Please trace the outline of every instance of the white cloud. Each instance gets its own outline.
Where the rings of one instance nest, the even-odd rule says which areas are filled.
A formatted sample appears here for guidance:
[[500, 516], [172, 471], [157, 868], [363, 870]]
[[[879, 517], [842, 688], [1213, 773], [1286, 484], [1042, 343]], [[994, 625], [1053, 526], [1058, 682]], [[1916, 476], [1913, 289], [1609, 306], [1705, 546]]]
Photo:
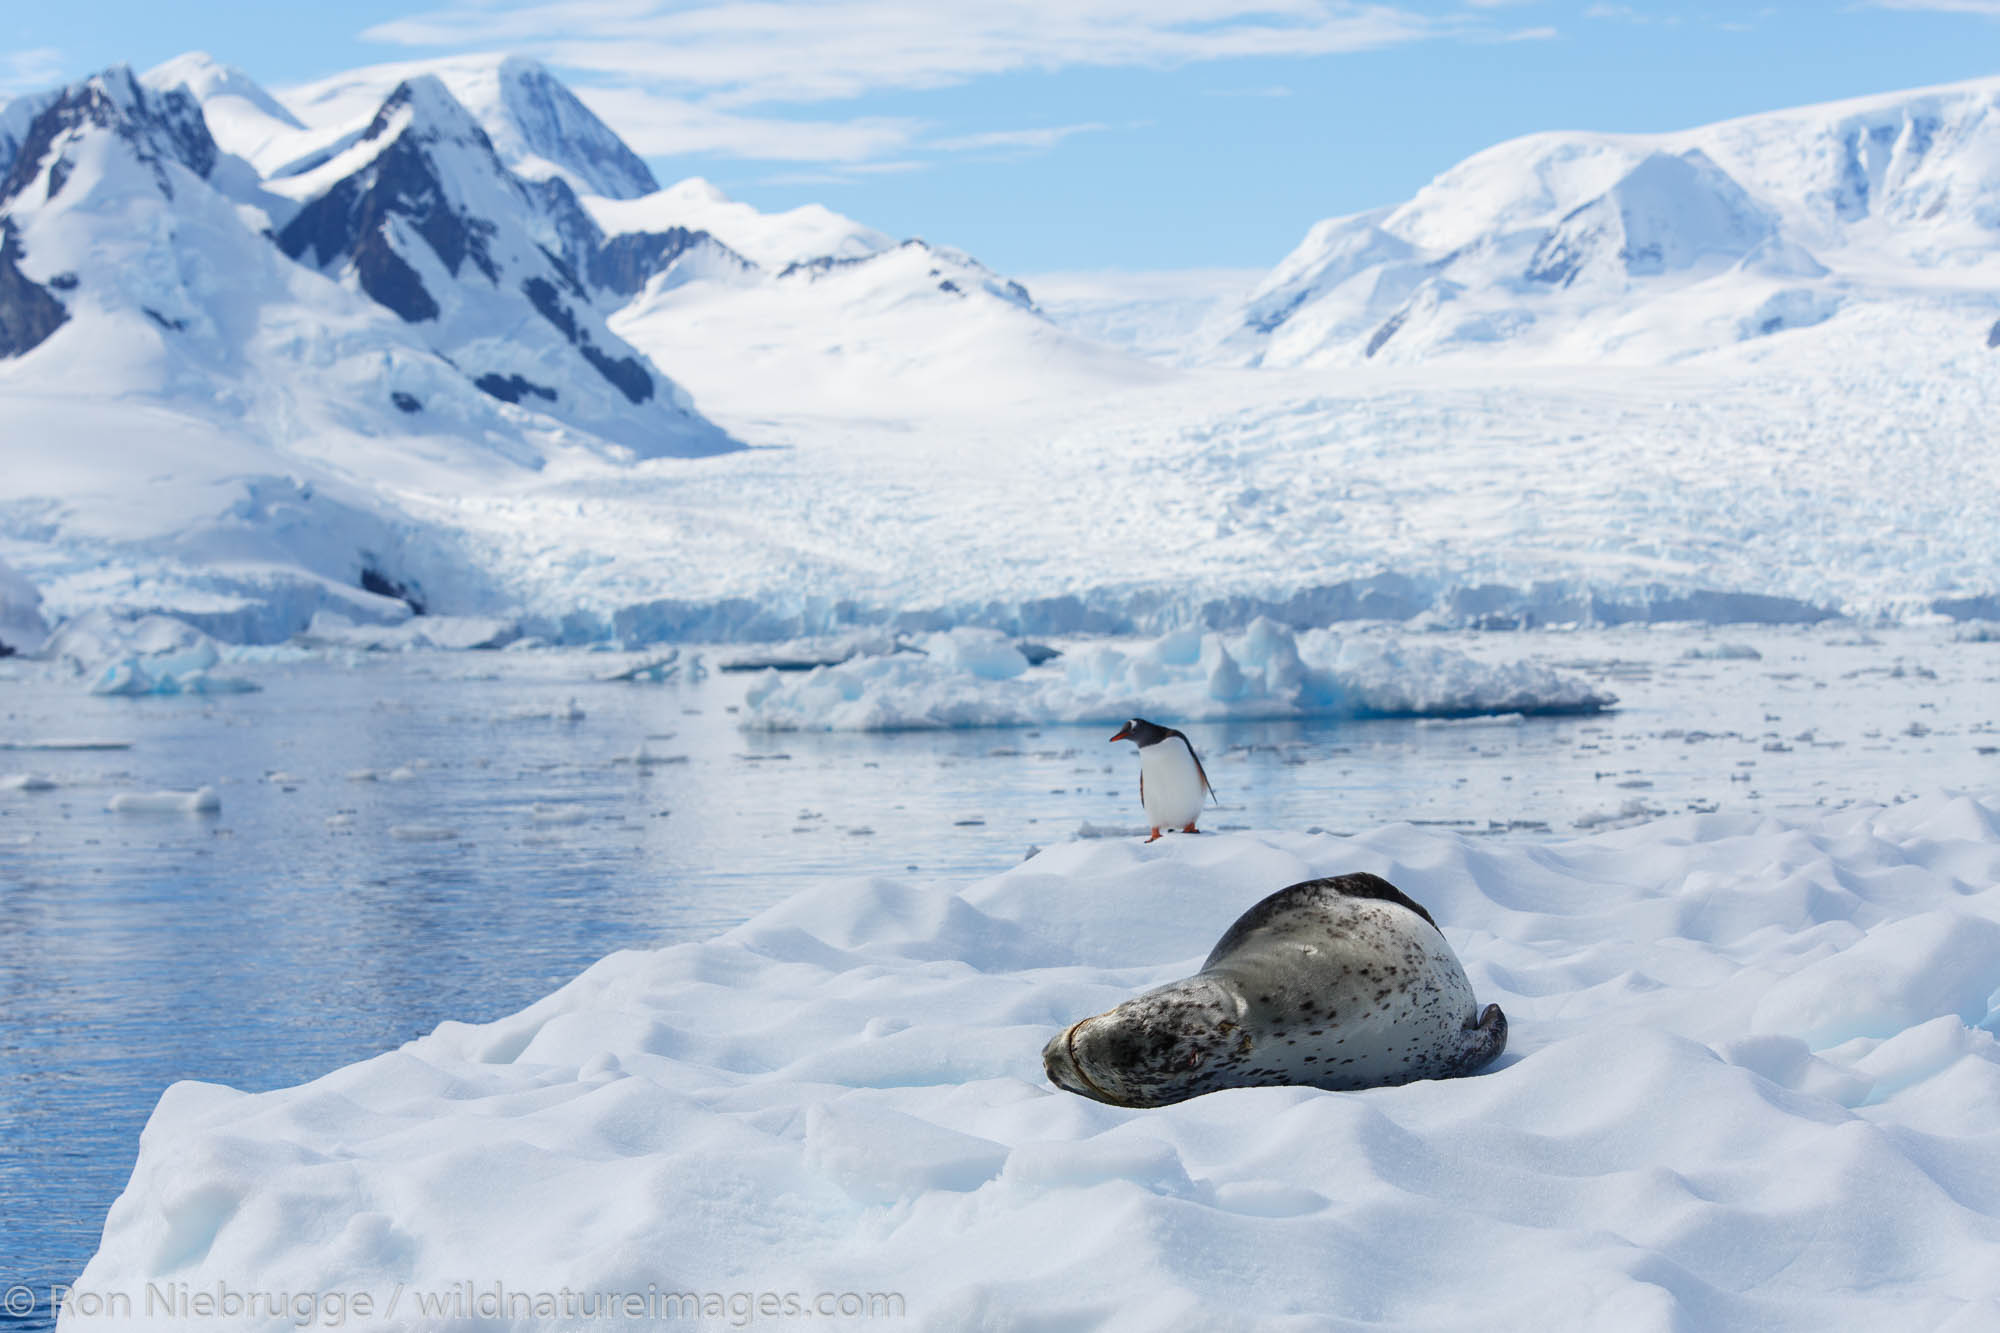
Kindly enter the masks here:
[[63, 78], [63, 66], [60, 52], [53, 48], [35, 48], [0, 53], [0, 97], [10, 97], [21, 93], [40, 90], [60, 83]]
[[[1172, 68], [1241, 58], [1330, 56], [1440, 39], [1495, 40], [1487, 12], [1527, 0], [1466, 0], [1479, 8], [1438, 17], [1371, 0], [849, 0], [443, 0], [439, 8], [369, 27], [363, 37], [385, 43], [531, 54], [570, 76], [577, 93], [644, 156], [715, 154], [767, 161], [815, 164], [851, 180], [857, 164], [938, 152], [1045, 151], [1069, 135], [1106, 128], [1098, 124], [1022, 130], [976, 128], [926, 141], [933, 128], [911, 119], [806, 117], [804, 108], [873, 93], [936, 89], [996, 76], [1084, 67]], [[1239, 95], [1285, 96], [1288, 88], [1247, 89]]]
[[1072, 135], [1107, 130], [1113, 127], [1103, 123], [1091, 122], [1066, 126], [982, 132], [931, 141], [927, 146], [950, 151], [1005, 150], [1045, 151]]
[[1911, 11], [1925, 11], [1993, 17], [2000, 17], [2000, 0], [1873, 0], [1869, 7]]
[[856, 163], [905, 149], [923, 128], [922, 122], [897, 118], [818, 120], [751, 115], [637, 87], [606, 88], [577, 85], [574, 92], [641, 156], [657, 156], [710, 153], [756, 160]]
[[1448, 25], [1386, 5], [1327, 0], [958, 0], [942, 5], [893, 0], [545, 0], [539, 3], [468, 3], [371, 27], [365, 38], [412, 45], [508, 47], [538, 55], [553, 64], [632, 82], [696, 92], [719, 104], [800, 103], [855, 96], [878, 90], [935, 88], [993, 74], [1080, 66], [1168, 66], [1248, 56], [1294, 56], [1363, 51], [1439, 36]]

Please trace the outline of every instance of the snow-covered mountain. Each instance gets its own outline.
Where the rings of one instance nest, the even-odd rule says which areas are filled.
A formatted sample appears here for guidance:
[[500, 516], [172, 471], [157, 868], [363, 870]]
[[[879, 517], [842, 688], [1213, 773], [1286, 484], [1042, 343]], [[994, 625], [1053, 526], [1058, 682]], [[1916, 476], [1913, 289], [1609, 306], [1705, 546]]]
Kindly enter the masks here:
[[[773, 413], [881, 414], [886, 401], [914, 410], [974, 410], [1066, 390], [1096, 391], [1158, 380], [1158, 369], [1054, 326], [1022, 287], [948, 247], [895, 238], [817, 204], [765, 214], [697, 178], [662, 189], [617, 137], [537, 63], [517, 57], [475, 56], [371, 67], [287, 91], [282, 99], [246, 94], [247, 76], [196, 54], [162, 65], [146, 79], [216, 101], [222, 146], [249, 156], [265, 173], [265, 189], [307, 205], [279, 231], [289, 251], [330, 206], [311, 203], [379, 143], [384, 107], [418, 86], [443, 87], [412, 112], [435, 123], [419, 133], [459, 145], [450, 174], [483, 183], [511, 175], [510, 200], [459, 204], [554, 257], [555, 271], [534, 274], [535, 291], [561, 290], [581, 330], [584, 298], [607, 316], [612, 334], [588, 330], [592, 349], [620, 336], [689, 387], [705, 409], [761, 420]], [[364, 289], [386, 293], [395, 309], [408, 286], [349, 256]], [[528, 368], [494, 368], [494, 385], [538, 384]], [[503, 173], [471, 142], [482, 132]]]
[[1448, 170], [1405, 204], [1318, 223], [1253, 293], [1214, 351], [1223, 359], [1267, 366], [1412, 361], [1443, 357], [1663, 361], [1818, 324], [1853, 306], [1885, 301], [1959, 301], [1991, 321], [2000, 301], [2000, 78], [1749, 117], [1671, 135], [1539, 134], [1500, 144]]
[[243, 73], [193, 53], [136, 78], [124, 67], [0, 106], [0, 448], [8, 484], [0, 495], [0, 548], [58, 619], [90, 605], [174, 613], [230, 638], [283, 638], [325, 608], [359, 619], [395, 619], [413, 608], [481, 614], [526, 600], [499, 571], [519, 543], [467, 534], [463, 518], [556, 461], [555, 474], [738, 449], [662, 368], [680, 355], [740, 419], [776, 412], [917, 411], [1082, 384], [1095, 364], [1111, 385], [1156, 372], [1055, 330], [1021, 288], [952, 250], [892, 238], [818, 207], [767, 217], [697, 181], [664, 192], [616, 136], [533, 62], [497, 58], [358, 72], [280, 100]]
[[298, 205], [275, 236], [285, 254], [348, 282], [422, 332], [433, 349], [463, 369], [479, 389], [508, 403], [527, 403], [646, 456], [710, 454], [733, 446], [724, 434], [695, 414], [687, 396], [606, 328], [580, 278], [536, 236], [541, 199], [503, 165], [482, 128], [434, 76], [420, 76], [396, 87], [354, 144], [314, 169], [267, 182], [270, 189]]
[[[61, 612], [82, 603], [176, 610], [229, 637], [284, 637], [327, 606], [361, 619], [408, 615], [398, 590], [426, 586], [458, 609], [485, 609], [492, 582], [398, 499], [522, 475], [563, 452], [629, 459], [633, 452], [709, 453], [734, 442], [685, 408], [683, 396], [605, 328], [588, 302], [535, 286], [520, 253], [548, 262], [502, 218], [452, 214], [512, 286], [505, 291], [469, 260], [461, 283], [438, 280], [446, 267], [397, 198], [377, 193], [378, 239], [392, 258], [411, 255], [442, 315], [461, 313], [485, 290], [487, 317], [517, 324], [513, 339], [541, 356], [533, 383], [556, 391], [512, 405], [479, 378], [520, 373], [470, 335], [440, 346], [447, 318], [412, 322], [373, 299], [348, 264], [326, 255], [328, 273], [287, 257], [272, 226], [321, 198], [295, 177], [305, 201], [269, 192], [249, 164], [217, 148], [195, 99], [182, 88], [147, 89], [122, 66], [35, 99], [0, 182], [0, 446], [7, 465], [0, 535], [22, 539], [23, 573], [62, 592]], [[354, 145], [352, 169], [327, 184], [357, 191], [370, 141]], [[494, 166], [486, 188], [505, 204], [511, 177]], [[587, 345], [626, 383], [618, 387], [580, 351]], [[574, 346], [555, 325], [573, 307]], [[642, 374], [654, 390], [648, 402], [631, 402]], [[427, 161], [422, 144], [393, 136], [409, 154]]]
[[[713, 410], [750, 415], [880, 416], [886, 404], [914, 414], [979, 412], [1000, 404], [1159, 382], [1166, 372], [1055, 326], [1020, 283], [996, 274], [965, 253], [915, 238], [899, 242], [818, 205], [764, 215], [695, 178], [634, 201], [587, 200], [591, 215], [609, 234], [602, 251], [654, 257], [610, 290], [628, 302], [611, 318], [612, 327], [662, 364], [674, 365]], [[599, 276], [608, 283], [614, 275], [606, 263]]]
[[293, 115], [319, 132], [354, 133], [401, 84], [429, 75], [437, 78], [485, 130], [498, 156], [517, 174], [531, 180], [564, 179], [576, 192], [618, 199], [635, 198], [658, 190], [660, 186], [642, 160], [541, 63], [521, 56], [478, 54], [429, 61], [394, 63], [363, 68], [282, 91], [283, 102]]
[[[1991, 605], [1996, 527], [1963, 499], [2000, 487], [1985, 440], [2000, 406], [1987, 334], [2000, 311], [1993, 81], [1650, 137], [1540, 135], [1471, 158], [1403, 207], [1321, 224], [1208, 351], [1257, 368], [1175, 368], [1159, 341], [1208, 317], [1174, 298], [1127, 324], [1098, 296], [1084, 304], [1123, 351], [1054, 324], [1024, 287], [948, 246], [894, 238], [817, 205], [767, 215], [696, 179], [626, 199], [601, 127], [546, 90], [538, 139], [509, 93], [546, 78], [524, 62], [485, 60], [495, 90], [469, 107], [438, 68], [329, 81], [306, 107], [204, 57], [183, 57], [139, 80], [123, 69], [0, 105], [0, 553], [54, 627], [90, 608], [169, 613], [229, 639], [283, 639], [322, 611], [386, 622], [425, 612], [510, 617], [565, 639], [783, 636], [857, 625], [982, 623], [1041, 633], [1413, 616], [1500, 622], [1980, 612]], [[1325, 362], [1369, 367], [1328, 388]], [[1612, 380], [1573, 366], [1620, 363]]]

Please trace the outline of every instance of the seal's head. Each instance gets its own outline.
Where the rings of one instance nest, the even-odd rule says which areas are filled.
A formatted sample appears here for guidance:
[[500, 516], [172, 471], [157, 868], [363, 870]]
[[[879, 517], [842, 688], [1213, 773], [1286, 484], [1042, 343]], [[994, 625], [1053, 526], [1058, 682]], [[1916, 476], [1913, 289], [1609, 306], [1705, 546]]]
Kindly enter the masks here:
[[1233, 989], [1204, 974], [1143, 994], [1105, 1013], [1078, 1021], [1052, 1039], [1042, 1052], [1048, 1078], [1058, 1087], [1108, 1104], [1140, 1108], [1168, 1105], [1225, 1084], [1224, 1074], [1248, 1056], [1253, 1042], [1243, 1022], [1243, 1001]]

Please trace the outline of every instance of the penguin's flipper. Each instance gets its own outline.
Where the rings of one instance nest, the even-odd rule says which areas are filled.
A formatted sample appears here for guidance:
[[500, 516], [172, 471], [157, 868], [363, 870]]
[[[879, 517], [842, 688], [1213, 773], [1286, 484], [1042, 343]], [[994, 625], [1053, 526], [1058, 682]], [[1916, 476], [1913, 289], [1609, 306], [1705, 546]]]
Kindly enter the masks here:
[[1208, 779], [1200, 760], [1190, 743], [1188, 747], [1190, 756], [1194, 761], [1202, 786], [1212, 800], [1219, 805], [1219, 798]]

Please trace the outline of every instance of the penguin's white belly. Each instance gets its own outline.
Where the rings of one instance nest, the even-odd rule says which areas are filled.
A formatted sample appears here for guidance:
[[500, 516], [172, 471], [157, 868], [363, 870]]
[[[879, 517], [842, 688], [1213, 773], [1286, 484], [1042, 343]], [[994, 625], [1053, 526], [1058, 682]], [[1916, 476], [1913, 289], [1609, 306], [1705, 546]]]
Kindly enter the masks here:
[[1187, 745], [1178, 739], [1171, 737], [1157, 744], [1141, 749], [1142, 803], [1151, 825], [1157, 828], [1181, 828], [1194, 820], [1204, 807], [1205, 791], [1198, 767]]

